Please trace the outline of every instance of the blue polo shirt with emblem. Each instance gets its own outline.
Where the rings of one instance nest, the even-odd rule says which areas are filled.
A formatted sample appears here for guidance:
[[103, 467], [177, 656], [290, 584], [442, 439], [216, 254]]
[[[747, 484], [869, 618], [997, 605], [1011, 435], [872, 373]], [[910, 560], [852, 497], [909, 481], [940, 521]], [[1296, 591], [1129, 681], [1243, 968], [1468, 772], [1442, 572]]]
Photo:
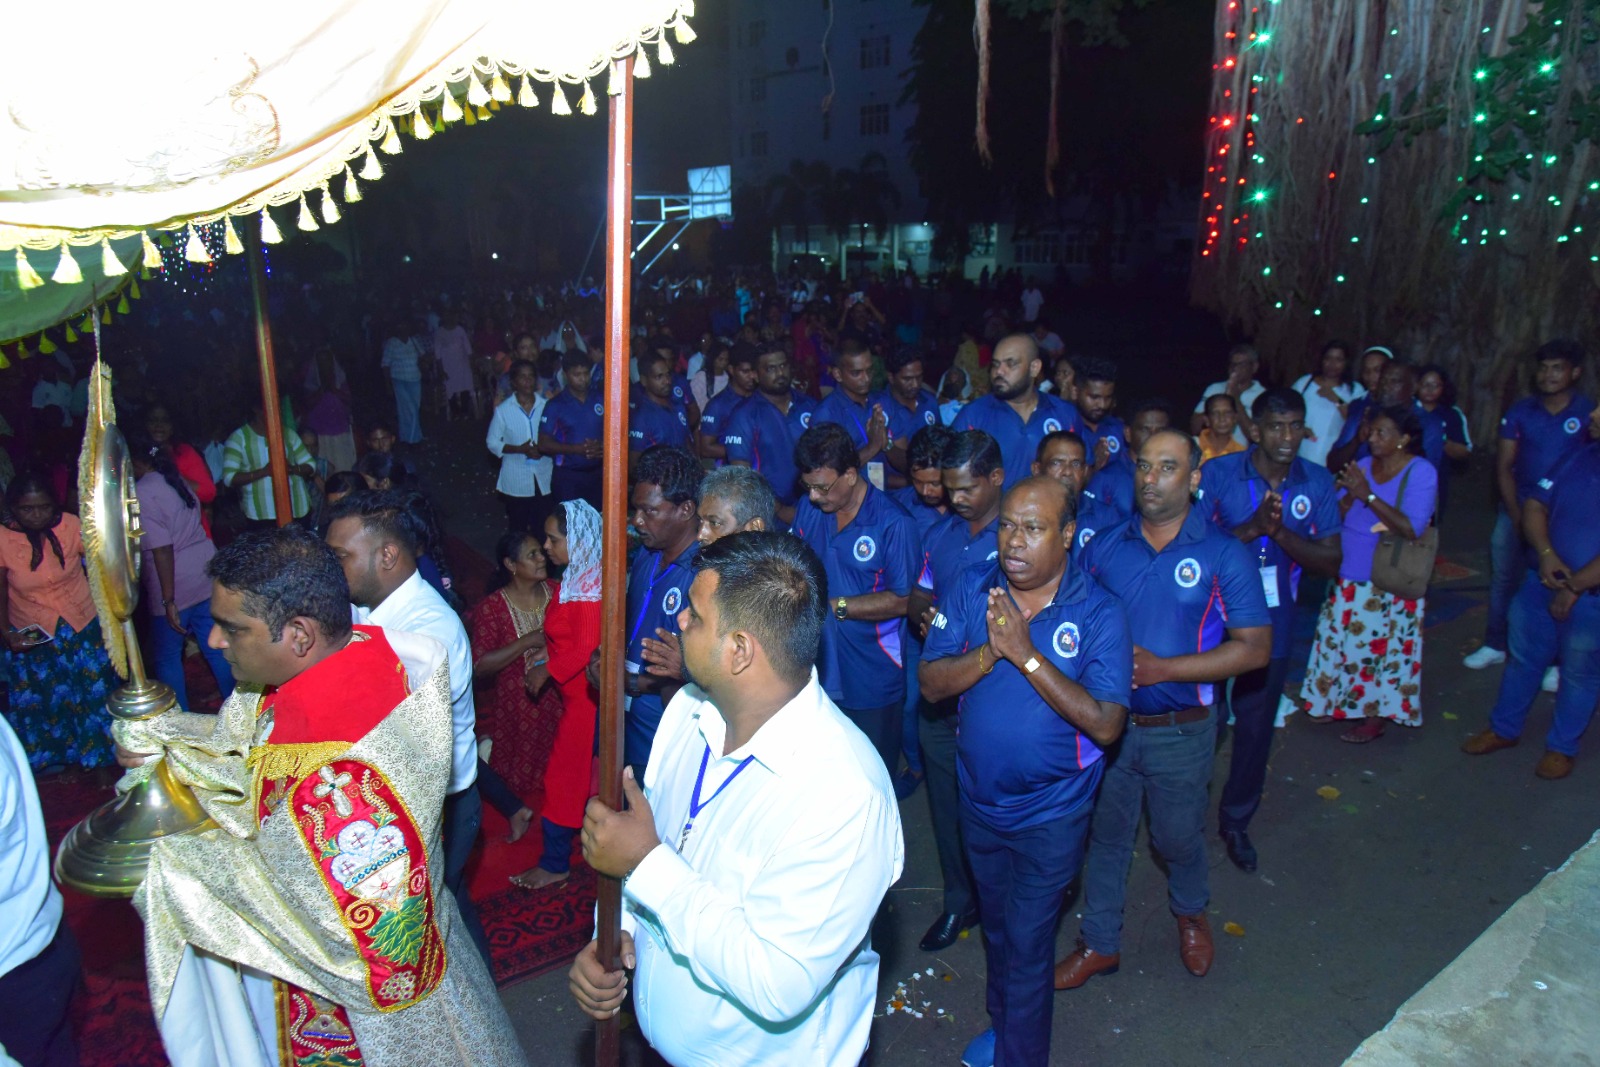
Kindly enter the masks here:
[[1135, 469], [1131, 459], [1126, 464], [1111, 463], [1094, 475], [1084, 492], [1093, 494], [1096, 499], [1113, 513], [1123, 518], [1131, 517], [1136, 512], [1135, 495]]
[[[591, 388], [586, 399], [582, 401], [565, 389], [546, 402], [538, 431], [563, 444], [578, 444], [589, 440], [600, 441], [603, 437], [603, 408], [597, 391]], [[577, 472], [597, 470], [601, 461], [578, 455], [554, 455], [554, 465]]]
[[1110, 455], [1110, 462], [1119, 463], [1130, 463], [1127, 451], [1126, 426], [1120, 418], [1111, 414], [1104, 416], [1097, 427], [1092, 427], [1080, 415], [1080, 425], [1078, 431], [1085, 443], [1087, 462], [1092, 466], [1095, 461], [1099, 441], [1105, 438]]
[[668, 406], [661, 405], [642, 393], [638, 400], [630, 406], [629, 435], [629, 447], [631, 451], [640, 451], [656, 445], [666, 445], [688, 449], [691, 453], [695, 453], [686, 408], [674, 398]]
[[1591, 442], [1565, 458], [1551, 475], [1537, 483], [1528, 498], [1540, 502], [1549, 512], [1548, 531], [1551, 545], [1557, 556], [1571, 568], [1580, 570], [1600, 554], [1600, 522], [1596, 521], [1596, 501], [1600, 499], [1600, 443]]
[[[1199, 507], [1191, 507], [1178, 535], [1158, 554], [1143, 536], [1142, 521], [1136, 518], [1097, 535], [1079, 554], [1082, 568], [1125, 604], [1134, 644], [1164, 658], [1203, 652], [1216, 648], [1226, 639], [1226, 630], [1265, 626], [1271, 623], [1256, 564], [1242, 543], [1213, 524]], [[1134, 689], [1130, 710], [1139, 714], [1161, 714], [1215, 703], [1212, 683], [1168, 682]]]
[[1078, 494], [1074, 540], [1076, 547], [1081, 550], [1101, 531], [1109, 528], [1125, 520], [1125, 516], [1099, 498], [1095, 490], [1085, 489]]
[[[693, 543], [674, 560], [664, 561], [660, 552], [640, 549], [635, 556], [629, 574], [626, 599], [628, 638], [625, 669], [630, 673], [643, 672], [642, 642], [646, 638], [659, 641], [656, 631], [659, 627], [673, 634], [679, 634], [678, 616], [685, 606], [699, 549], [698, 541]], [[665, 707], [659, 694], [646, 694], [630, 698], [626, 714], [625, 759], [627, 763], [642, 766], [647, 762], [652, 742]]]
[[[957, 769], [963, 806], [987, 825], [1002, 831], [1028, 828], [1071, 813], [1092, 802], [1104, 765], [1101, 747], [1054, 711], [1016, 666], [1002, 659], [960, 698]], [[1122, 604], [1070, 562], [1052, 601], [1027, 624], [1036, 652], [1098, 700], [1127, 707], [1130, 700], [1133, 642]], [[924, 662], [963, 654], [987, 641], [988, 589], [1006, 584], [999, 568], [973, 568], [944, 600], [929, 630], [923, 653]]]
[[930, 533], [949, 513], [924, 503], [913, 485], [886, 491], [891, 498], [905, 509], [912, 519], [917, 535], [916, 564], [918, 569], [915, 583], [918, 588], [931, 591], [933, 587], [932, 571], [928, 553]]
[[[1245, 452], [1218, 456], [1202, 466], [1201, 486], [1202, 496], [1197, 506], [1226, 534], [1248, 521], [1272, 487], [1252, 460], [1257, 450], [1254, 445]], [[1325, 468], [1296, 457], [1281, 486], [1283, 526], [1306, 541], [1319, 541], [1339, 533], [1342, 521], [1334, 478]], [[1263, 575], [1263, 595], [1268, 572], [1273, 577], [1277, 606], [1268, 601], [1273, 628], [1273, 658], [1288, 656], [1292, 637], [1291, 622], [1302, 568], [1271, 538], [1261, 537], [1245, 545]]]
[[989, 394], [975, 400], [963, 407], [951, 424], [956, 431], [976, 429], [989, 433], [1000, 446], [1005, 470], [1004, 488], [1008, 490], [1031, 473], [1031, 465], [1037, 454], [1039, 444], [1047, 434], [1063, 430], [1081, 431], [1081, 421], [1074, 406], [1048, 393], [1038, 393], [1036, 407], [1026, 424], [1008, 403]]
[[[857, 404], [846, 395], [843, 389], [836, 387], [816, 405], [813, 415], [813, 423], [832, 422], [845, 428], [858, 451], [866, 445], [868, 437], [868, 424], [871, 417], [873, 400], [870, 396], [864, 404]], [[884, 457], [881, 451], [865, 462], [881, 462]]]
[[710, 398], [702, 412], [699, 427], [699, 432], [721, 443], [728, 418], [736, 407], [748, 397], [742, 396], [730, 387], [724, 389]]
[[918, 542], [913, 521], [900, 505], [868, 483], [864, 500], [852, 522], [838, 531], [836, 516], [818, 511], [807, 497], [800, 499], [790, 531], [815, 550], [825, 569], [829, 610], [825, 614], [818, 666], [819, 677], [828, 696], [841, 708], [875, 708], [898, 704], [904, 699], [906, 618], [902, 615], [885, 621], [838, 620], [830, 609], [835, 599], [887, 591], [907, 597], [918, 574]]
[[886, 415], [888, 431], [891, 442], [907, 442], [917, 432], [927, 426], [937, 425], [941, 422], [936, 395], [925, 389], [919, 392], [915, 408], [910, 408], [897, 399], [891, 390], [885, 389], [872, 395], [868, 400], [869, 410], [872, 404], [881, 405]]
[[794, 447], [799, 437], [811, 424], [816, 403], [797, 390], [791, 390], [791, 401], [787, 415], [759, 391], [738, 405], [728, 417], [723, 432], [723, 441], [729, 462], [744, 462], [766, 477], [780, 503], [793, 506], [799, 497], [798, 486], [799, 474], [794, 461]]
[[1539, 397], [1526, 397], [1513, 404], [1500, 423], [1499, 439], [1517, 441], [1517, 450], [1513, 470], [1518, 501], [1528, 498], [1541, 479], [1546, 479], [1566, 457], [1582, 449], [1587, 442], [1586, 424], [1596, 402], [1576, 390], [1567, 406], [1555, 415], [1549, 414]]
[[[1447, 417], [1443, 408], [1437, 408], [1431, 412], [1425, 409], [1419, 400], [1414, 400], [1413, 405], [1421, 426], [1423, 455], [1438, 471], [1444, 468], [1444, 450], [1447, 439]], [[1348, 416], [1334, 447], [1344, 447], [1352, 441], [1359, 429], [1363, 411], [1372, 406], [1376, 413], [1377, 399], [1370, 394], [1350, 402]], [[1368, 457], [1371, 453], [1368, 445], [1364, 440], [1357, 449], [1351, 461]]]
[[987, 524], [975, 535], [971, 534], [966, 520], [952, 512], [933, 528], [927, 539], [929, 564], [933, 581], [934, 603], [958, 588], [968, 573], [977, 570], [991, 570], [998, 566], [998, 517]]

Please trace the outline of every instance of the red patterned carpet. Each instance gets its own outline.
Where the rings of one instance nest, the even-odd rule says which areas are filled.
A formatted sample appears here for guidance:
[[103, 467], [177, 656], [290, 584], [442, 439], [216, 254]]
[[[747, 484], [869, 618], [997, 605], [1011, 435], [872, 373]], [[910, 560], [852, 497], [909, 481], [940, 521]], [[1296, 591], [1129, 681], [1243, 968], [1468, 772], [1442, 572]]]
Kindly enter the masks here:
[[[534, 894], [509, 885], [508, 877], [537, 864], [541, 843], [537, 825], [517, 844], [506, 843], [507, 825], [497, 812], [486, 806], [481, 844], [469, 867], [469, 886], [490, 940], [495, 979], [502, 987], [565, 966], [592, 935], [596, 875], [578, 859], [567, 882]], [[163, 1067], [167, 1062], [149, 1005], [140, 920], [127, 901], [98, 900], [65, 890], [66, 919], [77, 938], [83, 955], [84, 987], [72, 1008], [83, 1067]], [[39, 788], [52, 849], [75, 823], [111, 795], [110, 775], [67, 773], [41, 781]], [[489, 570], [486, 561], [457, 538], [450, 538], [445, 549], [459, 589], [470, 603], [480, 596]], [[200, 656], [186, 660], [186, 678], [193, 710], [214, 710], [220, 705], [216, 686]], [[538, 797], [525, 798], [537, 809]]]

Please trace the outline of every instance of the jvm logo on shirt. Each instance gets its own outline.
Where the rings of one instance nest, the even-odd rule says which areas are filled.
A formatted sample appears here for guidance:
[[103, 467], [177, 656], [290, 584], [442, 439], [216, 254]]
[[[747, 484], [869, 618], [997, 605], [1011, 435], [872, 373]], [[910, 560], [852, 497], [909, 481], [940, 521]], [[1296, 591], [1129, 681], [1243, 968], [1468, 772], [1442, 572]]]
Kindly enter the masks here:
[[1062, 623], [1056, 630], [1052, 639], [1057, 652], [1065, 658], [1075, 658], [1079, 651], [1079, 629], [1075, 623], [1068, 621]]
[[1184, 588], [1192, 588], [1199, 582], [1201, 573], [1198, 561], [1193, 558], [1184, 558], [1177, 566], [1174, 573], [1175, 583]]
[[1563, 427], [1564, 431], [1570, 435], [1578, 433], [1581, 427], [1580, 419], [1574, 417], [1570, 417], [1564, 422]]
[[1300, 494], [1295, 497], [1291, 503], [1290, 511], [1293, 517], [1299, 520], [1303, 520], [1309, 515], [1311, 508], [1311, 503], [1306, 495]]
[[858, 562], [868, 562], [874, 557], [876, 549], [875, 541], [868, 535], [863, 534], [856, 541], [853, 548], [853, 554]]
[[1061, 430], [1061, 426], [1060, 421], [1052, 417], [1046, 419], [1043, 424], [1043, 428], [1047, 434], [1057, 432]]

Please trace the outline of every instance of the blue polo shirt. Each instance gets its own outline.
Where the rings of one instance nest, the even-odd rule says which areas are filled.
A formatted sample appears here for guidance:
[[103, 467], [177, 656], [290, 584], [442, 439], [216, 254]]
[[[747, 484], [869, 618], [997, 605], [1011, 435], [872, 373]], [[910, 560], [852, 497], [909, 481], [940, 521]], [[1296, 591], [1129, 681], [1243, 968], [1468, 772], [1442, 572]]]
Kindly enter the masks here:
[[1127, 517], [1100, 499], [1094, 490], [1086, 489], [1080, 491], [1077, 502], [1075, 538], [1076, 548], [1081, 549], [1101, 531], [1123, 522]]
[[958, 588], [967, 574], [977, 570], [989, 571], [998, 567], [998, 516], [974, 535], [970, 534], [967, 521], [952, 511], [930, 533], [926, 541], [935, 604]]
[[[578, 444], [589, 440], [600, 441], [603, 437], [603, 406], [597, 393], [592, 388], [583, 402], [565, 389], [546, 402], [539, 426], [539, 432], [563, 444]], [[553, 459], [556, 467], [564, 467], [576, 472], [591, 471], [600, 468], [600, 459], [590, 459], [580, 455], [554, 455]]]
[[[914, 585], [926, 591], [932, 591], [934, 587], [931, 563], [929, 556], [929, 534], [949, 513], [925, 504], [912, 485], [887, 491], [891, 499], [905, 509], [912, 519], [917, 537], [916, 560], [917, 572]], [[908, 629], [908, 640], [912, 637]]]
[[1092, 466], [1095, 461], [1099, 440], [1106, 439], [1111, 463], [1131, 464], [1127, 451], [1126, 426], [1120, 418], [1108, 413], [1097, 427], [1091, 427], [1082, 417], [1080, 412], [1078, 432], [1085, 442], [1087, 463]]
[[[1203, 465], [1201, 480], [1202, 497], [1197, 506], [1224, 532], [1231, 536], [1233, 530], [1249, 520], [1272, 487], [1251, 460], [1256, 450], [1253, 445], [1248, 451], [1217, 457]], [[1315, 542], [1340, 533], [1342, 521], [1334, 479], [1326, 469], [1296, 457], [1279, 490], [1283, 499], [1282, 519], [1284, 527], [1303, 539]], [[1273, 658], [1287, 657], [1291, 649], [1291, 622], [1301, 569], [1271, 537], [1261, 537], [1245, 546], [1263, 574], [1263, 594], [1270, 567], [1277, 595], [1277, 607], [1268, 606], [1273, 626]]]
[[[657, 627], [674, 634], [679, 633], [678, 616], [685, 606], [698, 554], [698, 541], [693, 543], [675, 559], [664, 563], [659, 552], [640, 549], [635, 556], [629, 574], [626, 599], [628, 638], [625, 669], [630, 673], [643, 672], [642, 642], [644, 638], [658, 639]], [[625, 761], [640, 766], [647, 762], [652, 742], [664, 709], [661, 697], [656, 693], [629, 698], [626, 714]]]
[[1126, 463], [1111, 463], [1095, 474], [1086, 487], [1085, 493], [1092, 493], [1099, 502], [1113, 513], [1123, 518], [1131, 517], [1136, 513], [1135, 492], [1135, 469], [1131, 460]]
[[[1095, 537], [1081, 552], [1081, 566], [1126, 605], [1133, 643], [1163, 658], [1209, 651], [1226, 640], [1226, 629], [1268, 626], [1271, 622], [1254, 559], [1236, 538], [1219, 530], [1199, 508], [1191, 507], [1178, 535], [1158, 554], [1142, 534], [1142, 521], [1133, 520]], [[1171, 682], [1134, 689], [1130, 709], [1137, 714], [1157, 714], [1215, 703], [1212, 683]]]
[[669, 406], [662, 406], [642, 393], [638, 400], [630, 405], [629, 446], [630, 451], [640, 451], [656, 445], [666, 445], [688, 449], [691, 453], [695, 453], [686, 409], [682, 403], [674, 399]]
[[786, 415], [759, 391], [735, 407], [723, 430], [723, 441], [729, 461], [744, 462], [766, 477], [780, 503], [793, 506], [798, 498], [799, 473], [794, 462], [794, 446], [800, 436], [811, 424], [816, 403], [797, 390], [791, 390], [791, 405]]
[[[1017, 667], [1002, 659], [960, 698], [957, 769], [962, 803], [968, 811], [996, 830], [1019, 830], [1058, 818], [1091, 803], [1103, 769], [1103, 750], [1052, 709]], [[1122, 604], [1069, 562], [1052, 602], [1027, 623], [1036, 652], [1099, 701], [1129, 706], [1133, 643]], [[999, 568], [973, 569], [946, 599], [929, 630], [923, 653], [924, 662], [962, 654], [986, 642], [988, 589], [1006, 584]]]
[[1600, 522], [1596, 522], [1596, 501], [1600, 499], [1600, 443], [1591, 442], [1564, 458], [1551, 475], [1536, 484], [1528, 498], [1542, 503], [1549, 511], [1548, 529], [1551, 545], [1555, 552], [1571, 569], [1583, 568], [1600, 553]]
[[[1438, 470], [1444, 467], [1444, 448], [1447, 438], [1447, 417], [1444, 408], [1437, 408], [1431, 412], [1427, 411], [1417, 399], [1412, 403], [1421, 424], [1423, 456]], [[1352, 441], [1359, 429], [1363, 411], [1370, 406], [1376, 408], [1377, 400], [1369, 394], [1351, 402], [1348, 408], [1348, 416], [1334, 448], [1343, 447]], [[1370, 456], [1370, 447], [1363, 441], [1357, 449], [1352, 461]]]
[[1518, 500], [1526, 499], [1542, 479], [1547, 478], [1566, 457], [1582, 449], [1587, 442], [1586, 424], [1596, 402], [1576, 390], [1568, 404], [1559, 414], [1551, 415], [1538, 397], [1526, 397], [1512, 405], [1500, 423], [1499, 439], [1517, 441], [1517, 450], [1513, 470]]
[[891, 390], [885, 388], [869, 397], [869, 411], [872, 404], [881, 404], [886, 416], [890, 442], [908, 442], [913, 435], [924, 427], [941, 424], [936, 395], [925, 389], [919, 392], [915, 409], [909, 408], [896, 398]]
[[[1348, 402], [1346, 419], [1330, 451], [1346, 446], [1354, 440], [1361, 424], [1364, 411], [1370, 406], [1377, 405], [1376, 397], [1369, 393]], [[1360, 448], [1365, 449], [1367, 445], [1363, 443]]]
[[1075, 407], [1048, 393], [1037, 393], [1038, 404], [1026, 424], [1009, 404], [989, 394], [975, 400], [963, 407], [951, 424], [956, 431], [976, 429], [989, 433], [1000, 445], [1005, 471], [1004, 488], [1008, 490], [1030, 474], [1039, 444], [1047, 434], [1063, 430], [1081, 431], [1081, 423]]
[[904, 700], [906, 619], [903, 615], [885, 621], [837, 620], [831, 606], [837, 598], [888, 591], [907, 596], [918, 573], [917, 537], [911, 517], [886, 494], [867, 483], [866, 495], [856, 517], [842, 530], [836, 529], [836, 516], [818, 511], [807, 497], [800, 500], [790, 532], [805, 541], [818, 555], [825, 569], [828, 599], [818, 663], [819, 677], [828, 696], [841, 708], [876, 708], [899, 704]]
[[736, 407], [746, 399], [729, 386], [711, 397], [702, 412], [699, 427], [699, 432], [721, 443], [728, 419]]
[[[813, 423], [831, 422], [842, 426], [848, 433], [858, 451], [866, 445], [868, 437], [868, 426], [871, 416], [873, 399], [870, 395], [865, 403], [857, 404], [848, 397], [841, 388], [836, 387], [817, 404], [813, 416]], [[867, 462], [882, 462], [885, 457], [881, 451], [868, 458]]]

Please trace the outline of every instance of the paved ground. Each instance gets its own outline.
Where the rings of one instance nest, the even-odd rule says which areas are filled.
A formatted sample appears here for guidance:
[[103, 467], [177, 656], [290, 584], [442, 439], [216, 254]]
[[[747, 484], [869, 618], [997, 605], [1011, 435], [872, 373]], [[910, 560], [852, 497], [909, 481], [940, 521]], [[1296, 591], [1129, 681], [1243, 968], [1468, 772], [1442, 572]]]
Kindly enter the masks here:
[[[1212, 923], [1219, 941], [1216, 967], [1203, 981], [1188, 976], [1177, 959], [1175, 929], [1165, 905], [1164, 880], [1141, 839], [1131, 879], [1122, 971], [1056, 997], [1053, 1063], [1339, 1064], [1549, 871], [1558, 867], [1600, 827], [1600, 761], [1592, 738], [1571, 779], [1551, 784], [1532, 777], [1552, 698], [1540, 697], [1523, 747], [1474, 760], [1457, 752], [1459, 741], [1486, 721], [1500, 671], [1466, 672], [1458, 657], [1481, 637], [1489, 521], [1482, 473], [1456, 480], [1444, 554], [1478, 572], [1438, 587], [1431, 598], [1424, 662], [1424, 726], [1359, 747], [1339, 743], [1338, 728], [1311, 725], [1298, 716], [1279, 732], [1265, 804], [1251, 831], [1263, 856], [1261, 872], [1247, 876], [1228, 864], [1219, 842], [1212, 841]], [[872, 1062], [880, 1067], [956, 1063], [964, 1042], [987, 1025], [983, 1009], [984, 957], [977, 933], [935, 958], [915, 946], [939, 906], [938, 879], [924, 793], [903, 802], [908, 862], [874, 938], [884, 957], [881, 1010], [897, 983], [929, 967], [914, 1003], [931, 1002], [922, 1019], [886, 1015], [874, 1025]], [[564, 974], [553, 974], [503, 991], [533, 1064], [591, 1063], [588, 1028], [568, 996]], [[434, 486], [492, 485], [492, 471], [477, 464], [478, 428], [459, 424], [434, 434], [442, 442], [422, 454], [424, 470]], [[483, 550], [491, 545], [501, 519], [497, 506], [443, 491], [452, 531]], [[1070, 950], [1077, 927], [1074, 899], [1064, 914], [1058, 945]], [[625, 1043], [628, 1063], [657, 1063], [633, 1032]], [[1227, 744], [1219, 754], [1214, 794], [1227, 770]], [[1224, 923], [1238, 924], [1237, 937], [1222, 933]]]

